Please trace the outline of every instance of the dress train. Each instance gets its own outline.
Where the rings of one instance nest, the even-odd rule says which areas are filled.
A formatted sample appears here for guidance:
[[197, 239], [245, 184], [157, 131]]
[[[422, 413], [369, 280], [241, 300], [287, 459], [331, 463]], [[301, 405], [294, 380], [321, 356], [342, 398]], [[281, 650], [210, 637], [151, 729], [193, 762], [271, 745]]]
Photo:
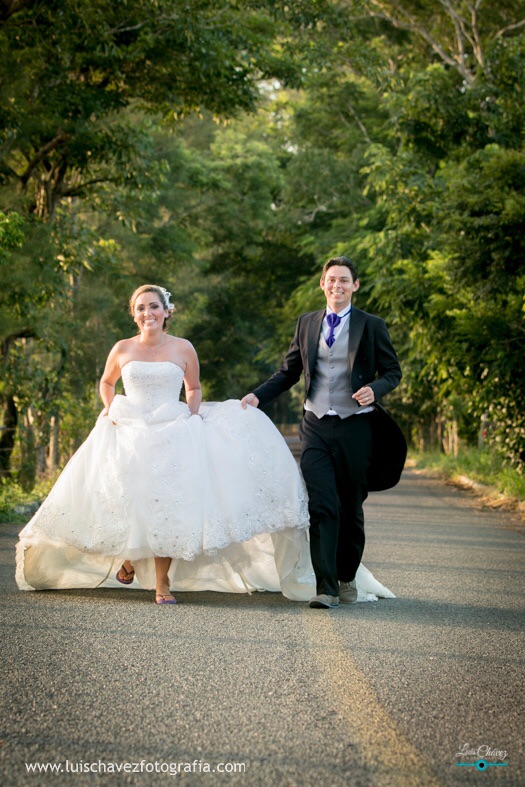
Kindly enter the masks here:
[[[125, 558], [133, 562], [136, 578], [130, 587], [155, 588], [154, 556], [172, 557], [169, 578], [172, 591], [213, 591], [228, 592], [279, 591], [292, 600], [308, 600], [315, 592], [315, 581], [309, 554], [307, 495], [298, 467], [279, 431], [259, 409], [249, 407], [244, 411], [237, 400], [201, 405], [200, 416], [191, 416], [187, 405], [179, 400], [184, 371], [172, 362], [130, 361], [121, 369], [126, 396], [115, 395], [107, 417], [100, 417], [90, 435], [68, 463], [44, 503], [21, 533], [17, 549], [16, 581], [21, 590], [121, 587], [114, 575]], [[356, 577], [359, 602], [394, 596], [362, 565]]]

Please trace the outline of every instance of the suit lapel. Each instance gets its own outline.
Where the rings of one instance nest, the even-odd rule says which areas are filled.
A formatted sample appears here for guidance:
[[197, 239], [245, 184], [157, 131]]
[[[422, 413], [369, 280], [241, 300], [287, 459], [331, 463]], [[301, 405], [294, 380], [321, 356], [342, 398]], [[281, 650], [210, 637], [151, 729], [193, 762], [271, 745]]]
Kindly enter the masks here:
[[310, 372], [310, 370], [314, 369], [317, 358], [319, 341], [323, 318], [325, 314], [325, 309], [314, 313], [308, 322], [307, 331], [307, 340], [306, 344], [307, 350], [307, 363], [308, 367], [306, 371]]
[[349, 344], [348, 348], [349, 358], [349, 370], [351, 373], [355, 360], [355, 358], [362, 336], [366, 319], [365, 313], [358, 309], [352, 306], [350, 317], [349, 336]]

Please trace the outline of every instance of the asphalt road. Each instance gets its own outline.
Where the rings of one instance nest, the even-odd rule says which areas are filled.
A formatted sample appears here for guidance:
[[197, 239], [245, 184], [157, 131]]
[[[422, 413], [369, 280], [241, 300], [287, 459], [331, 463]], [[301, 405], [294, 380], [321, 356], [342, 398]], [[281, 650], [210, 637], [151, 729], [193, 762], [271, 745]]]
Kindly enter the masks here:
[[[407, 471], [397, 489], [371, 496], [366, 504], [368, 539], [364, 562], [398, 598], [348, 606], [331, 611], [313, 610], [275, 594], [234, 595], [207, 593], [180, 594], [177, 607], [156, 607], [151, 593], [133, 589], [24, 593], [17, 591], [13, 576], [17, 525], [0, 525], [0, 571], [2, 650], [0, 777], [3, 785], [166, 785], [181, 782], [190, 785], [307, 786], [514, 785], [525, 785], [523, 741], [523, 660], [524, 536], [511, 514], [481, 509], [473, 496]], [[481, 760], [487, 764], [483, 771], [474, 765]], [[181, 773], [170, 776], [177, 763]], [[51, 774], [51, 764], [63, 772]]]

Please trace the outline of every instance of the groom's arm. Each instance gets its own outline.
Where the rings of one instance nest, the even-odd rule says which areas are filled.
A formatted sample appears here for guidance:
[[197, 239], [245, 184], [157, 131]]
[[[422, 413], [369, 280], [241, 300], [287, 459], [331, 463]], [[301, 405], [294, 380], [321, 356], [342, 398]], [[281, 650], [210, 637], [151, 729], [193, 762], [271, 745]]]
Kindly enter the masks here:
[[299, 335], [301, 320], [303, 318], [299, 318], [294, 336], [288, 350], [282, 365], [268, 380], [259, 386], [251, 393], [246, 395], [242, 400], [243, 407], [250, 404], [256, 407], [260, 405], [265, 406], [299, 381], [303, 370], [303, 363], [299, 343]]
[[402, 377], [402, 373], [397, 354], [393, 346], [386, 324], [383, 319], [376, 317], [373, 335], [373, 352], [376, 378], [368, 384], [373, 389], [376, 399], [379, 399], [393, 390], [399, 385]]

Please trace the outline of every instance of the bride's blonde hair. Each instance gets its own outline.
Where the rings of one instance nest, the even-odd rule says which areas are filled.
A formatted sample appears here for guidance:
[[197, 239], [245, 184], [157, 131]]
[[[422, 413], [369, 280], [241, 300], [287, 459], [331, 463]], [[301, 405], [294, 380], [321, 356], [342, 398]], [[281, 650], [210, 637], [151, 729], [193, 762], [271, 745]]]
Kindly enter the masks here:
[[157, 285], [145, 284], [137, 288], [133, 293], [129, 301], [129, 311], [132, 316], [134, 316], [134, 309], [137, 298], [142, 294], [146, 292], [152, 292], [157, 294], [163, 305], [169, 312], [168, 316], [164, 319], [163, 330], [165, 330], [168, 322], [175, 309], [174, 305], [170, 302], [171, 293], [161, 286]]

